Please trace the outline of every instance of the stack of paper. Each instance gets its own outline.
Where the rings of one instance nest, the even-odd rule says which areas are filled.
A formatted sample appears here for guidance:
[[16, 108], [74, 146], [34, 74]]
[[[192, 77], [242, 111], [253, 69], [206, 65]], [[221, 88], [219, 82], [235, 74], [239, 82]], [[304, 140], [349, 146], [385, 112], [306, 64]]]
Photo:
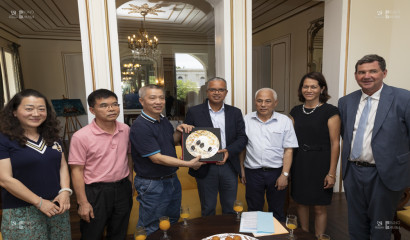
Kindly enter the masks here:
[[251, 212], [243, 212], [241, 217], [240, 228], [240, 232], [257, 233], [273, 233], [275, 232], [274, 227], [273, 216], [271, 212], [266, 212], [255, 211]]
[[288, 233], [288, 232], [277, 219], [274, 218], [272, 212], [266, 212], [254, 211], [252, 212], [243, 212], [241, 216], [240, 229], [239, 231], [242, 232], [253, 233], [253, 235], [257, 237], [261, 236], [281, 234]]

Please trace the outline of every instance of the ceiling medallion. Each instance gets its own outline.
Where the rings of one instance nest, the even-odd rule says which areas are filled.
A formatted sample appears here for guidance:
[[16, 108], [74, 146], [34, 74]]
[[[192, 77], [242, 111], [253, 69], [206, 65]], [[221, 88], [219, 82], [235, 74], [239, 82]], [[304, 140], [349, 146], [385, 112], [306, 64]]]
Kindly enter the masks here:
[[129, 4], [131, 8], [122, 8], [125, 10], [129, 10], [131, 11], [127, 14], [138, 13], [144, 16], [148, 14], [157, 15], [158, 12], [165, 12], [162, 10], [157, 10], [162, 7], [158, 4], [157, 4], [150, 8], [148, 4], [146, 3], [140, 6], [138, 6], [133, 4]]

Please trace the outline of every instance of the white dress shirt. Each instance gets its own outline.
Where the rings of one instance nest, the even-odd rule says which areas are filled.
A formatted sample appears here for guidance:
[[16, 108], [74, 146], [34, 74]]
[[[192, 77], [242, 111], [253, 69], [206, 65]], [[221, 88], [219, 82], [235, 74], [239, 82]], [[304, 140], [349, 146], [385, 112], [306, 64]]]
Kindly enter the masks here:
[[214, 128], [220, 128], [221, 136], [221, 145], [222, 149], [225, 149], [226, 147], [225, 125], [225, 120], [224, 103], [222, 106], [220, 110], [215, 112], [212, 109], [208, 101], [208, 106], [210, 115], [213, 125]]
[[367, 96], [371, 98], [371, 106], [366, 127], [364, 134], [363, 141], [363, 147], [361, 156], [357, 159], [352, 161], [361, 161], [370, 163], [374, 164], [375, 163], [372, 151], [371, 145], [371, 141], [373, 130], [375, 118], [380, 98], [381, 91], [383, 87], [377, 91], [373, 95], [369, 96], [363, 92], [360, 101], [357, 112], [354, 126], [353, 133], [352, 144], [354, 142], [359, 123], [361, 115], [365, 106], [367, 100]]
[[244, 119], [245, 123], [245, 129], [248, 139], [248, 143], [246, 147], [246, 156], [244, 164], [245, 168], [255, 169], [264, 167], [273, 168], [279, 168], [283, 166], [284, 148], [298, 148], [298, 142], [291, 119], [285, 115], [280, 113], [274, 112], [269, 120], [264, 122], [258, 118], [257, 112], [253, 112], [246, 115]]

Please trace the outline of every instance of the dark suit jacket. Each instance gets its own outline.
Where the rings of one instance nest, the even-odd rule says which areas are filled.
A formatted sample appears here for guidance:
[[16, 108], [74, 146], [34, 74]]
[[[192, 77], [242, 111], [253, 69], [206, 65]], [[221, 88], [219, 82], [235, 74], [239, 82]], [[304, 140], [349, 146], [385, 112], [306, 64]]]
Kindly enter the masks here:
[[[383, 183], [392, 191], [398, 191], [402, 190], [410, 185], [410, 142], [409, 138], [410, 134], [410, 91], [389, 86], [384, 84], [381, 94], [376, 114], [372, 136], [371, 145], [378, 173]], [[348, 169], [348, 159], [350, 155], [354, 125], [357, 111], [362, 92], [358, 90], [340, 99], [338, 105], [342, 122], [342, 128], [341, 135], [343, 139], [342, 161], [343, 179]]]
[[[240, 175], [240, 169], [239, 154], [245, 147], [247, 143], [248, 139], [245, 132], [245, 126], [241, 110], [235, 107], [226, 104], [224, 109], [225, 113], [225, 126], [226, 144], [226, 148], [229, 154], [226, 164], [230, 164], [235, 170]], [[210, 115], [208, 106], [208, 102], [197, 105], [193, 107], [189, 108], [185, 119], [185, 123], [192, 125], [196, 127], [213, 127], [212, 121]], [[189, 174], [194, 177], [202, 178], [206, 176], [208, 172], [209, 168], [208, 164], [202, 166], [196, 171], [191, 168], [189, 170]]]

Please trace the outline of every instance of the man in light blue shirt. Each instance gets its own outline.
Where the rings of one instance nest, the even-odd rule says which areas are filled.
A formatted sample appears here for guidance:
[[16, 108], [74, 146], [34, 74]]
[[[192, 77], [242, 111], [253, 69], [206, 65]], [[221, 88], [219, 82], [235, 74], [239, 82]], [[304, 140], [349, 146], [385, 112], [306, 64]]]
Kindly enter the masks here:
[[288, 183], [288, 177], [292, 162], [293, 148], [298, 148], [298, 143], [291, 119], [285, 115], [273, 111], [278, 104], [276, 92], [270, 88], [262, 88], [257, 91], [255, 95], [255, 103], [257, 111], [247, 114], [244, 119], [245, 123], [245, 128], [248, 139], [248, 143], [244, 152], [240, 155], [242, 183], [246, 185], [246, 199], [248, 207], [248, 211], [263, 211], [265, 192], [268, 203], [269, 212], [273, 212], [274, 217], [281, 221], [285, 221], [284, 209], [284, 205], [286, 194], [286, 190]]
[[220, 110], [218, 111], [214, 111], [211, 106], [208, 100], [208, 105], [209, 113], [211, 118], [212, 124], [214, 128], [220, 128], [221, 138], [221, 145], [222, 149], [225, 149], [226, 147], [225, 125], [225, 104], [222, 104], [222, 106]]

